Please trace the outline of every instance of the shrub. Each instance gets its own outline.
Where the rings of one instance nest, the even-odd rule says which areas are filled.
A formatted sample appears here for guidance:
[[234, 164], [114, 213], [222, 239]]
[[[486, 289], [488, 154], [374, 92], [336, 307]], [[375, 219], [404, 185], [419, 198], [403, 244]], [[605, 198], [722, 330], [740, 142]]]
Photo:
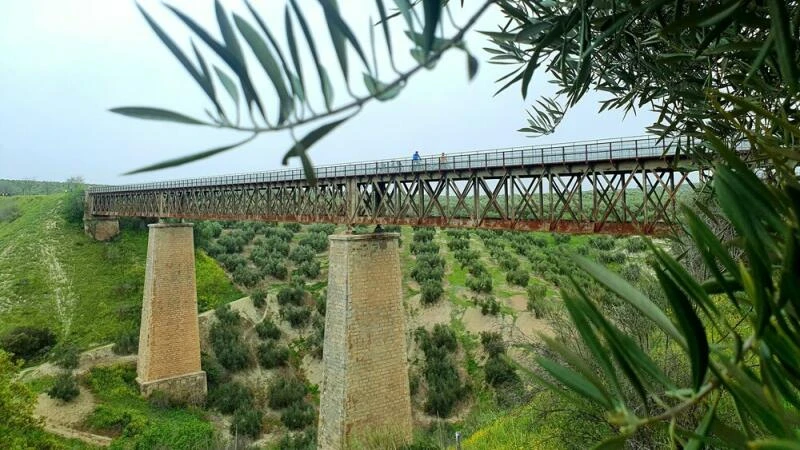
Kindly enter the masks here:
[[48, 396], [67, 402], [72, 400], [79, 395], [80, 391], [76, 380], [73, 374], [66, 370], [57, 376], [53, 385], [47, 392]]
[[261, 275], [257, 269], [247, 266], [243, 266], [236, 269], [233, 273], [233, 279], [235, 283], [242, 285], [246, 287], [251, 287], [256, 285], [260, 279]]
[[470, 276], [467, 277], [465, 283], [468, 288], [473, 291], [479, 293], [490, 293], [492, 290], [492, 281], [491, 277], [487, 274], [480, 277]]
[[238, 239], [232, 234], [229, 233], [222, 236], [217, 240], [217, 244], [219, 244], [224, 249], [226, 253], [231, 254], [239, 253], [243, 250], [244, 243]]
[[477, 302], [481, 309], [481, 313], [484, 315], [497, 315], [500, 311], [500, 305], [494, 297], [488, 297]]
[[[11, 223], [22, 215], [21, 211], [16, 203], [7, 203], [0, 206], [0, 223], [5, 222]], [[80, 223], [79, 221], [76, 222], [70, 219], [71, 214], [65, 214], [65, 216], [69, 222]], [[84, 219], [83, 218], [83, 211], [81, 205], [80, 216], [80, 220]]]
[[226, 377], [225, 369], [214, 356], [204, 352], [201, 352], [201, 369], [206, 372], [206, 377], [209, 389], [221, 383]]
[[301, 224], [291, 222], [293, 223], [282, 223], [281, 226], [292, 233], [298, 233], [302, 228]]
[[427, 241], [416, 241], [411, 243], [410, 248], [410, 252], [415, 255], [427, 253], [437, 254], [439, 251], [439, 245], [433, 242]]
[[74, 369], [78, 367], [80, 359], [80, 352], [78, 348], [73, 344], [66, 344], [61, 346], [59, 350], [60, 350], [56, 360], [56, 364], [61, 367], [65, 369]]
[[437, 266], [432, 266], [424, 263], [422, 264], [418, 264], [411, 270], [411, 278], [420, 283], [430, 280], [439, 281], [444, 277], [444, 271], [443, 267]]
[[236, 410], [252, 408], [253, 404], [253, 397], [251, 392], [244, 386], [238, 382], [232, 381], [233, 382], [224, 383], [213, 389], [209, 390], [208, 395], [207, 402], [209, 406], [224, 414], [232, 414]]
[[279, 328], [270, 319], [266, 318], [260, 322], [256, 325], [255, 329], [260, 338], [267, 340], [276, 340], [280, 338], [281, 332]]
[[258, 265], [262, 276], [271, 276], [277, 279], [283, 280], [287, 278], [288, 270], [286, 266], [282, 260], [276, 257], [273, 257], [260, 261]]
[[614, 263], [619, 264], [623, 264], [626, 259], [626, 255], [622, 252], [608, 252], [604, 251], [599, 253], [598, 258], [599, 261], [605, 264], [610, 264]]
[[307, 307], [288, 305], [286, 307], [282, 307], [280, 311], [281, 316], [294, 328], [301, 328], [306, 325], [310, 317], [311, 312]]
[[311, 232], [304, 235], [299, 239], [298, 243], [302, 246], [306, 246], [313, 249], [317, 253], [323, 252], [328, 249], [328, 234], [324, 233], [315, 232]]
[[453, 239], [448, 242], [448, 249], [452, 251], [466, 250], [470, 247], [470, 243], [468, 239], [458, 238], [460, 239]]
[[272, 341], [262, 344], [258, 347], [258, 360], [261, 367], [265, 369], [271, 369], [276, 367], [285, 366], [289, 356], [289, 351], [287, 347], [283, 346], [279, 346]]
[[647, 248], [647, 244], [645, 240], [640, 237], [634, 237], [628, 238], [625, 242], [625, 249], [630, 253], [637, 253], [645, 251]]
[[299, 245], [291, 251], [289, 255], [289, 259], [295, 263], [298, 264], [308, 261], [312, 261], [314, 258], [316, 253], [313, 248], [306, 245]]
[[272, 409], [282, 409], [301, 401], [307, 393], [307, 389], [304, 383], [294, 378], [280, 378], [271, 384], [268, 390], [268, 406]]
[[265, 230], [264, 234], [267, 238], [271, 237], [275, 237], [282, 240], [287, 243], [291, 241], [293, 237], [294, 233], [284, 227], [272, 227]]
[[251, 251], [250, 256], [251, 260], [258, 264], [266, 260], [275, 258], [280, 259], [288, 255], [290, 251], [290, 247], [287, 242], [276, 236], [271, 236], [265, 239], [258, 238], [254, 243], [254, 247]]
[[506, 281], [511, 284], [523, 287], [527, 286], [529, 281], [529, 275], [527, 271], [519, 269], [507, 273], [506, 277]]
[[334, 233], [336, 228], [335, 224], [325, 223], [317, 223], [309, 225], [305, 230], [310, 233], [321, 233], [326, 235], [326, 236]]
[[289, 304], [296, 305], [301, 305], [304, 299], [305, 295], [305, 291], [302, 287], [298, 286], [288, 286], [283, 288], [278, 292], [277, 299], [279, 305], [284, 306]]
[[281, 421], [286, 427], [292, 430], [300, 430], [312, 424], [316, 418], [315, 410], [312, 406], [305, 402], [296, 402], [287, 407], [281, 414]]
[[571, 239], [571, 235], [567, 234], [553, 233], [552, 234], [553, 239], [556, 244], [564, 244], [569, 243]]
[[314, 259], [310, 261], [306, 261], [302, 263], [296, 268], [294, 273], [299, 275], [308, 279], [312, 279], [317, 278], [320, 274], [321, 270], [320, 263]]
[[257, 289], [252, 292], [250, 296], [254, 306], [257, 308], [263, 308], [265, 305], [267, 296], [267, 292], [262, 289]]
[[56, 336], [52, 331], [46, 328], [27, 326], [22, 326], [11, 330], [0, 338], [0, 348], [12, 354], [16, 357], [28, 361], [45, 354], [56, 342]]
[[489, 358], [484, 367], [486, 381], [493, 386], [497, 386], [504, 383], [519, 380], [514, 367], [510, 364], [505, 356], [500, 354]]
[[[236, 371], [244, 368], [250, 365], [250, 354], [247, 347], [241, 340], [238, 323], [239, 323], [239, 317], [237, 313], [233, 312], [228, 308], [217, 308], [217, 321], [212, 325], [209, 333], [211, 344], [217, 359], [222, 366], [231, 371]], [[220, 311], [228, 311], [221, 314]]]
[[278, 447], [282, 450], [316, 450], [317, 447], [316, 442], [316, 432], [313, 428], [300, 433], [288, 433], [284, 435], [278, 443]]
[[226, 325], [235, 326], [240, 325], [241, 318], [237, 312], [231, 309], [229, 304], [223, 304], [215, 309], [215, 316], [218, 321]]
[[256, 438], [260, 435], [262, 427], [263, 414], [260, 410], [252, 408], [245, 408], [241, 409], [237, 409], [234, 414], [229, 429], [230, 433], [236, 435], [244, 435], [252, 438]]
[[[62, 207], [62, 215], [68, 223], [78, 224], [82, 223], [84, 214], [84, 200], [85, 198], [84, 189], [72, 189], [67, 194]], [[12, 205], [9, 216], [10, 220], [4, 220], [0, 219], [0, 222], [5, 221], [11, 222], [15, 219], [14, 214], [16, 205]]]
[[501, 334], [497, 332], [482, 332], [480, 335], [482, 344], [486, 353], [491, 357], [501, 354], [505, 353], [506, 348]]
[[423, 304], [432, 304], [438, 302], [444, 290], [440, 282], [433, 280], [427, 280], [422, 284], [421, 295], [421, 300]]
[[430, 333], [423, 328], [418, 328], [415, 334], [415, 338], [424, 352], [428, 353], [437, 348], [446, 350], [448, 352], [453, 352], [458, 348], [458, 343], [454, 332], [451, 328], [444, 324], [436, 324]]
[[627, 264], [621, 268], [620, 274], [624, 279], [631, 283], [635, 283], [639, 281], [641, 277], [641, 266], [634, 264]]
[[527, 310], [532, 312], [536, 318], [541, 318], [544, 314], [545, 310], [543, 302], [546, 300], [547, 287], [543, 285], [535, 285], [528, 286], [527, 291], [528, 298], [527, 301]]
[[425, 405], [425, 410], [430, 414], [446, 418], [451, 412], [455, 405], [465, 392], [465, 389], [461, 382], [451, 353], [457, 349], [457, 343], [454, 332], [446, 326], [441, 324], [436, 324], [432, 333], [428, 333], [425, 329], [419, 328], [414, 334], [425, 354], [425, 366], [423, 371], [428, 387], [428, 395]]
[[315, 299], [316, 309], [319, 314], [324, 317], [326, 313], [326, 291], [321, 294], [316, 296]]
[[130, 329], [120, 332], [115, 338], [112, 350], [115, 354], [121, 355], [132, 354], [138, 352], [139, 334], [139, 329]]
[[476, 260], [471, 262], [466, 265], [467, 271], [472, 275], [476, 277], [487, 276], [489, 275], [488, 269], [478, 260]]
[[503, 251], [497, 255], [496, 259], [503, 270], [508, 271], [512, 271], [518, 269], [520, 265], [520, 261], [514, 256], [507, 252]]
[[147, 418], [137, 412], [122, 407], [100, 404], [87, 419], [87, 423], [94, 429], [105, 430], [129, 436], [133, 436], [139, 433], [148, 425]]
[[242, 267], [247, 266], [247, 260], [240, 254], [224, 254], [217, 256], [218, 262], [229, 272], [233, 272]]
[[436, 233], [435, 229], [429, 228], [415, 228], [413, 235], [413, 242], [428, 242], [432, 241]]
[[460, 250], [454, 253], [454, 258], [463, 266], [469, 266], [471, 263], [476, 262], [480, 259], [480, 253], [476, 250], [465, 249], [467, 250]]
[[590, 246], [596, 249], [605, 251], [613, 249], [615, 244], [614, 239], [609, 236], [594, 236], [589, 238], [588, 242]]

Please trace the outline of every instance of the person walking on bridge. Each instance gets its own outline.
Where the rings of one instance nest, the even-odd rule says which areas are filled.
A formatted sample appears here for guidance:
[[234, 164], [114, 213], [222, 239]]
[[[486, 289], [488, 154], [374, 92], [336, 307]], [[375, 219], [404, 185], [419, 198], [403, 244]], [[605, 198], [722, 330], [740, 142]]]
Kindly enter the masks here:
[[414, 170], [421, 160], [421, 158], [418, 152], [416, 150], [412, 156], [412, 170]]

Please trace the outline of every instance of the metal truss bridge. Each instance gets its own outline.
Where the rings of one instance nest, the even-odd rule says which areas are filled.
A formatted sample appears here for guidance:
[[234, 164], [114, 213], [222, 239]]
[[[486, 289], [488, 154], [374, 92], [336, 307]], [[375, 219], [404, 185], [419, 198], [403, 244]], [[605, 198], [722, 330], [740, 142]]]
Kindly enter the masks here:
[[678, 142], [659, 142], [654, 136], [580, 142], [431, 156], [414, 162], [409, 158], [316, 167], [316, 184], [309, 183], [302, 169], [295, 169], [120, 186], [95, 186], [87, 191], [87, 215], [99, 218], [134, 217], [295, 222], [324, 222], [350, 224], [385, 224], [551, 231], [570, 233], [659, 234], [672, 229], [679, 199], [694, 192], [709, 175], [709, 171], [699, 167], [683, 152], [678, 152]]

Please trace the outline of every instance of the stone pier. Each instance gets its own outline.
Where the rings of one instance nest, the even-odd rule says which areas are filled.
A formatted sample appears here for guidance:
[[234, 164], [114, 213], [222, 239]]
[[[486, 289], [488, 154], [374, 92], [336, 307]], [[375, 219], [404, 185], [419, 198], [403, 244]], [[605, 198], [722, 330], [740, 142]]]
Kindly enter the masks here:
[[201, 371], [199, 330], [197, 308], [193, 233], [192, 224], [174, 224], [158, 223], [149, 225], [149, 234], [137, 369], [137, 382], [143, 395], [148, 396], [157, 391], [162, 391], [174, 400], [197, 404], [204, 402], [207, 390], [205, 372]]
[[330, 235], [330, 258], [323, 361], [324, 369], [321, 394], [318, 439], [318, 449], [340, 449], [371, 442], [391, 443], [399, 447], [412, 439], [411, 410], [406, 349], [405, 318], [401, 288], [401, 272], [398, 248], [399, 233], [381, 233], [364, 235]]

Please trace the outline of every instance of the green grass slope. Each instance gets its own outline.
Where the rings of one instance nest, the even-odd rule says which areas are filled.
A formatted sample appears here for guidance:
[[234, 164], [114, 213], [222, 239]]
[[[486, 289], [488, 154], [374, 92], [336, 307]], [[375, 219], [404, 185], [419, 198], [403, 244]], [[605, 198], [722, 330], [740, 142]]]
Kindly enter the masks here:
[[[79, 225], [68, 223], [60, 214], [65, 197], [61, 195], [0, 197], [0, 209], [16, 208], [20, 215], [11, 221], [0, 221], [0, 336], [17, 326], [30, 325], [50, 328], [57, 334], [60, 341], [67, 340], [83, 348], [110, 342], [120, 333], [131, 332], [137, 321], [141, 304], [147, 246], [147, 232], [143, 229], [124, 229], [119, 237], [108, 243], [98, 242], [85, 235]], [[214, 306], [231, 301], [242, 296], [215, 261], [199, 251], [196, 259], [198, 296], [203, 305]]]

